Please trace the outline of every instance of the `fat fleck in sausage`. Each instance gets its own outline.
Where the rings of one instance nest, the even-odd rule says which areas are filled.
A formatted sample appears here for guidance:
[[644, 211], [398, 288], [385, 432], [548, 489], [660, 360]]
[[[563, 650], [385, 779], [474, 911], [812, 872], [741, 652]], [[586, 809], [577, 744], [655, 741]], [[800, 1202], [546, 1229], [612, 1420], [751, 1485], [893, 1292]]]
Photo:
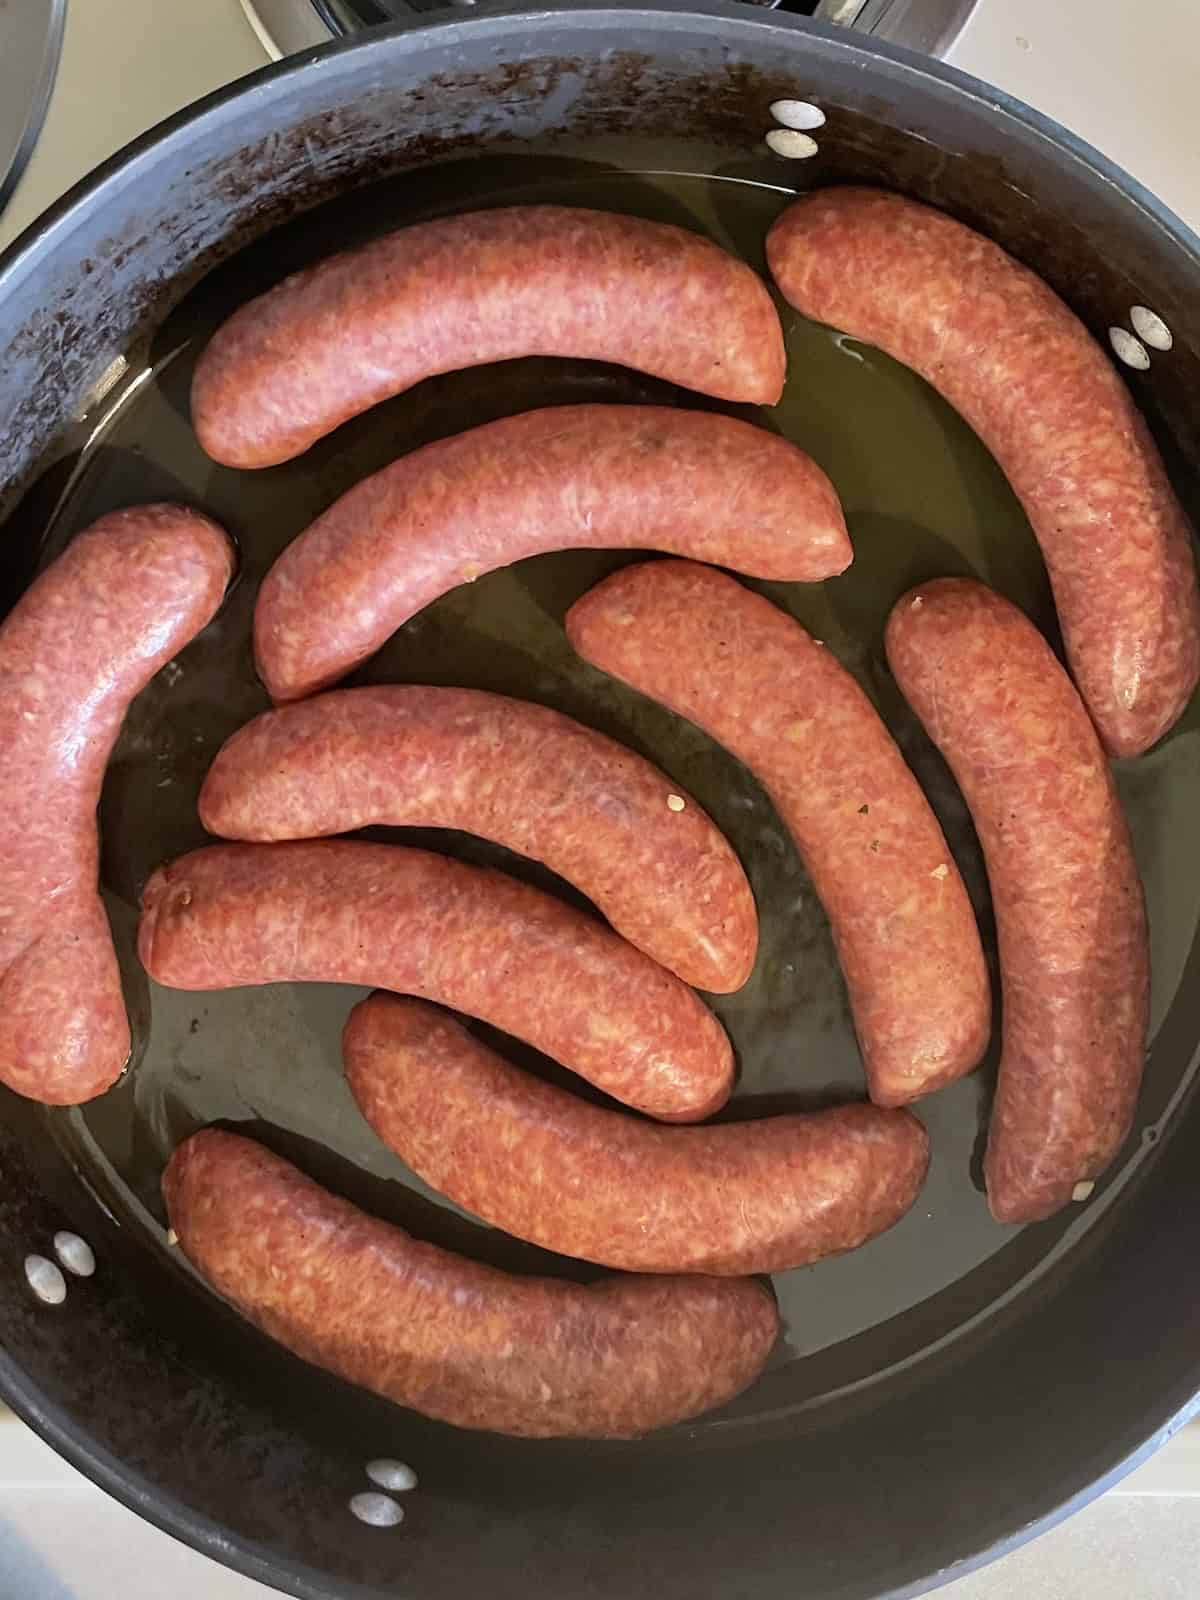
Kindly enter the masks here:
[[757, 945], [757, 916], [749, 885], [733, 851], [702, 809], [652, 764], [610, 739], [549, 708], [473, 689], [402, 685], [336, 691], [259, 716], [227, 740], [206, 777], [199, 800], [200, 817], [208, 831], [233, 840], [271, 841], [329, 836], [371, 825], [446, 827], [479, 834], [544, 863], [586, 893], [620, 934], [687, 982], [718, 993], [739, 989], [751, 973]]
[[383, 987], [447, 1004], [518, 1036], [626, 1103], [664, 1120], [698, 1120], [716, 1111], [729, 1095], [733, 1074], [732, 1047], [716, 1019], [689, 988], [592, 917], [500, 872], [471, 866], [422, 850], [361, 842], [327, 840], [303, 843], [222, 845], [194, 851], [155, 873], [145, 888], [138, 951], [149, 976], [169, 987], [204, 990], [289, 981], [339, 982]]
[[299, 699], [334, 682], [368, 657], [406, 620], [455, 586], [534, 554], [568, 548], [659, 548], [769, 578], [812, 582], [844, 570], [852, 554], [837, 496], [827, 478], [807, 456], [783, 439], [734, 418], [662, 407], [588, 405], [550, 408], [507, 418], [416, 450], [348, 491], [285, 550], [261, 584], [253, 627], [260, 674], [275, 701]]
[[427, 1183], [496, 1227], [560, 1253], [635, 1272], [699, 1272], [723, 1276], [786, 1271], [856, 1247], [889, 1228], [911, 1207], [926, 1173], [929, 1143], [921, 1124], [908, 1112], [860, 1104], [733, 1124], [671, 1129], [593, 1106], [508, 1064], [453, 1019], [417, 1001], [377, 993], [353, 1009], [343, 1036], [343, 1053], [350, 1090], [374, 1132]]
[[118, 1078], [129, 1056], [130, 1040], [116, 955], [97, 884], [99, 846], [96, 816], [105, 767], [130, 702], [164, 664], [210, 620], [221, 599], [232, 568], [231, 545], [210, 520], [181, 506], [153, 505], [107, 515], [83, 532], [29, 588], [0, 628], [0, 947], [0, 1081], [25, 1096], [48, 1104], [75, 1104], [99, 1095]]
[[1144, 902], [1127, 828], [1099, 740], [1076, 691], [1039, 633], [1017, 608], [977, 582], [945, 579], [913, 589], [893, 610], [886, 631], [887, 655], [901, 688], [944, 755], [967, 801], [984, 851], [998, 928], [1003, 1003], [1001, 1064], [984, 1165], [990, 1206], [1000, 1222], [1043, 1219], [1067, 1204], [1078, 1184], [1089, 1184], [1106, 1168], [1129, 1132], [1141, 1079], [1148, 1022], [1149, 962]]
[[260, 468], [288, 460], [355, 415], [435, 374], [528, 355], [587, 358], [621, 364], [726, 400], [769, 405], [780, 399], [786, 363], [781, 328], [769, 292], [752, 269], [706, 239], [681, 228], [623, 215], [555, 205], [491, 209], [407, 227], [357, 250], [330, 257], [243, 306], [219, 329], [197, 363], [190, 402], [199, 441], [213, 458], [233, 467]]
[[399, 1228], [367, 1215], [250, 1139], [213, 1128], [194, 1134], [174, 1152], [163, 1177], [163, 1190], [170, 1221], [188, 1258], [211, 1287], [264, 1332], [305, 1360], [399, 1404], [460, 1427], [531, 1437], [630, 1438], [719, 1406], [747, 1387], [760, 1373], [778, 1334], [778, 1314], [769, 1292], [752, 1280], [620, 1276], [587, 1286], [541, 1277], [511, 1275], [414, 1239]]
[[831, 923], [846, 982], [872, 1100], [888, 1107], [908, 1102], [959, 1077], [977, 1064], [988, 1038], [990, 1014], [988, 979], [972, 909], [940, 827], [881, 719], [853, 677], [798, 624], [763, 598], [709, 567], [662, 560], [624, 569], [589, 592], [568, 613], [566, 624], [571, 643], [586, 659], [701, 726], [759, 776], [796, 843]]
[[1069, 661], [1081, 694], [1110, 754], [1129, 757], [1146, 749], [1170, 728], [1189, 699], [1200, 674], [1200, 602], [1190, 530], [1141, 415], [1105, 353], [1047, 285], [989, 240], [939, 212], [892, 193], [840, 187], [807, 195], [786, 211], [768, 235], [767, 258], [782, 292], [800, 311], [873, 344], [920, 373], [960, 412], [993, 453], [1023, 505], [1046, 560]]

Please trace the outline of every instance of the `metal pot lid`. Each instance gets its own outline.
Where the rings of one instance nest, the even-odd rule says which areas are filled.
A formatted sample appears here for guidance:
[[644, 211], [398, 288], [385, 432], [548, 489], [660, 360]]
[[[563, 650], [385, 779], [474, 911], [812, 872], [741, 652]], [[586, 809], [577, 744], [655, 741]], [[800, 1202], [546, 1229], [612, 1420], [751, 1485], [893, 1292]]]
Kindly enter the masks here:
[[8, 203], [28, 163], [43, 124], [58, 65], [64, 27], [66, 0], [17, 0], [17, 4], [0, 0], [0, 211]]

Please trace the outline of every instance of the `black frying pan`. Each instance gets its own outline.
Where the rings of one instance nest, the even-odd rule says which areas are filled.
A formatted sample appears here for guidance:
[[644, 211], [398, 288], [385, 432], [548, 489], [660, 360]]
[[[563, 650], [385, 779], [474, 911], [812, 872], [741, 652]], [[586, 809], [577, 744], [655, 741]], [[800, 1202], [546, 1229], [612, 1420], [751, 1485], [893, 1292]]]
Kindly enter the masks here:
[[[915, 1593], [1004, 1548], [1104, 1486], [1182, 1421], [1200, 1384], [1200, 1112], [1193, 1089], [1200, 1024], [1199, 715], [1194, 707], [1160, 748], [1118, 772], [1149, 896], [1155, 972], [1153, 1039], [1139, 1121], [1122, 1157], [1086, 1206], [1036, 1228], [1002, 1229], [987, 1217], [976, 1162], [995, 1064], [921, 1106], [937, 1155], [923, 1199], [899, 1228], [855, 1255], [776, 1281], [788, 1332], [763, 1380], [726, 1411], [635, 1444], [526, 1443], [461, 1433], [356, 1393], [280, 1352], [204, 1291], [166, 1241], [156, 1180], [172, 1143], [207, 1120], [237, 1122], [365, 1206], [433, 1239], [518, 1270], [585, 1270], [509, 1240], [441, 1203], [379, 1149], [342, 1088], [336, 1038], [354, 992], [303, 987], [196, 996], [150, 990], [131, 953], [137, 893], [157, 862], [201, 840], [194, 797], [218, 742], [266, 701], [249, 664], [249, 621], [256, 583], [276, 552], [343, 487], [404, 449], [495, 416], [568, 399], [706, 402], [615, 368], [539, 360], [446, 376], [369, 413], [288, 466], [251, 476], [214, 467], [189, 434], [185, 393], [197, 346], [224, 312], [295, 266], [387, 226], [472, 206], [536, 198], [623, 209], [700, 228], [760, 265], [765, 229], [795, 189], [851, 179], [898, 187], [987, 231], [1047, 278], [1101, 337], [1141, 303], [1167, 319], [1175, 346], [1129, 377], [1194, 514], [1200, 462], [1200, 364], [1195, 329], [1200, 243], [1135, 184], [1053, 125], [954, 71], [794, 19], [737, 8], [577, 6], [434, 21], [319, 52], [238, 83], [140, 142], [66, 198], [0, 262], [0, 453], [5, 601], [86, 522], [112, 506], [166, 495], [201, 502], [239, 538], [242, 574], [218, 621], [135, 704], [104, 789], [103, 874], [136, 1035], [133, 1069], [108, 1097], [78, 1111], [44, 1111], [7, 1096], [0, 1103], [0, 1164], [8, 1281], [0, 1302], [0, 1390], [60, 1452], [129, 1505], [216, 1558], [302, 1597], [579, 1595], [853, 1600]], [[627, 555], [548, 556], [490, 576], [425, 612], [358, 676], [480, 685], [553, 704], [649, 753], [706, 805], [743, 855], [761, 903], [765, 949], [750, 987], [716, 1003], [741, 1057], [738, 1115], [863, 1091], [829, 930], [778, 822], [752, 777], [701, 735], [581, 666], [561, 635], [565, 605]], [[872, 693], [934, 801], [992, 941], [981, 861], [960, 797], [886, 674], [882, 620], [902, 589], [937, 573], [973, 572], [997, 586], [1054, 636], [1045, 576], [1027, 525], [994, 464], [969, 432], [915, 377], [787, 311], [792, 377], [784, 404], [755, 418], [810, 449], [841, 491], [858, 556], [846, 576], [815, 589], [764, 586], [842, 657]], [[99, 1268], [50, 1307], [28, 1290], [22, 1264], [66, 1228], [89, 1241]], [[421, 1480], [398, 1530], [362, 1525], [348, 1508], [379, 1456], [410, 1462]], [[812, 161], [786, 162], [763, 147], [773, 100], [816, 100], [829, 116]], [[494, 861], [498, 853], [459, 835], [419, 836], [455, 854]]]

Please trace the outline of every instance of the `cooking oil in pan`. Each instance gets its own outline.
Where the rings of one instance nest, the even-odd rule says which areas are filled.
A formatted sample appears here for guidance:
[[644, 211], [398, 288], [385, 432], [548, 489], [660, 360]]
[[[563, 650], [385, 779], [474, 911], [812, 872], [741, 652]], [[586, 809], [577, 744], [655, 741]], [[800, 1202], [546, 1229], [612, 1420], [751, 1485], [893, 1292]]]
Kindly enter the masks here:
[[[167, 495], [197, 502], [225, 523], [240, 545], [240, 576], [218, 619], [136, 701], [115, 754], [102, 802], [103, 879], [128, 986], [136, 1038], [134, 1067], [112, 1093], [82, 1110], [46, 1113], [88, 1182], [126, 1226], [163, 1249], [159, 1173], [174, 1143], [200, 1125], [224, 1118], [244, 1125], [364, 1206], [440, 1243], [511, 1268], [594, 1276], [592, 1269], [516, 1242], [456, 1211], [379, 1146], [351, 1101], [340, 1070], [339, 1029], [359, 990], [301, 985], [197, 995], [150, 989], [133, 952], [138, 892], [157, 863], [204, 841], [195, 802], [204, 771], [224, 738], [268, 703], [251, 664], [250, 625], [256, 587], [277, 553], [341, 491], [411, 447], [537, 405], [585, 401], [715, 405], [635, 373], [583, 362], [533, 359], [439, 377], [355, 420], [296, 461], [258, 474], [228, 471], [205, 458], [189, 428], [186, 399], [193, 362], [208, 333], [235, 306], [298, 266], [389, 227], [475, 205], [539, 200], [620, 210], [699, 228], [761, 269], [764, 232], [791, 196], [751, 163], [717, 177], [670, 170], [660, 147], [655, 170], [629, 170], [636, 161], [531, 157], [479, 160], [389, 182], [300, 219], [213, 273], [159, 331], [89, 422], [87, 446], [17, 514], [45, 527], [45, 558], [94, 517], [114, 506]], [[1200, 810], [1200, 717], [1194, 709], [1157, 752], [1119, 771], [1148, 894], [1153, 938], [1155, 1034], [1139, 1124], [1121, 1163], [1077, 1212], [1031, 1229], [1002, 1228], [990, 1220], [977, 1175], [997, 1047], [979, 1072], [919, 1106], [935, 1151], [929, 1181], [910, 1214], [887, 1235], [849, 1256], [775, 1279], [787, 1333], [768, 1376], [707, 1428], [795, 1411], [931, 1355], [1064, 1259], [1129, 1178], [1182, 1084], [1183, 1032], [1172, 1011], [1192, 951], [1200, 908], [1200, 875], [1167, 864], [1194, 860], [1191, 823]], [[349, 682], [413, 681], [478, 686], [552, 705], [644, 752], [710, 811], [746, 863], [762, 915], [761, 955], [741, 993], [711, 999], [737, 1047], [741, 1080], [728, 1116], [755, 1116], [863, 1094], [863, 1079], [826, 920], [781, 823], [752, 775], [696, 729], [607, 679], [572, 655], [561, 625], [568, 604], [631, 555], [601, 551], [540, 556], [456, 590], [416, 617]], [[1027, 523], [988, 452], [923, 383], [876, 352], [781, 307], [790, 358], [786, 398], [771, 410], [723, 407], [793, 439], [830, 473], [845, 507], [856, 556], [847, 574], [818, 586], [754, 584], [821, 638], [869, 691], [930, 796], [971, 891], [993, 965], [994, 935], [979, 851], [959, 793], [890, 679], [880, 642], [888, 608], [907, 586], [939, 574], [975, 574], [1018, 602], [1052, 638], [1055, 628], [1044, 572]], [[506, 869], [572, 899], [575, 892], [535, 865], [460, 833], [374, 830]], [[511, 1040], [497, 1041], [513, 1058], [586, 1094], [588, 1088]]]

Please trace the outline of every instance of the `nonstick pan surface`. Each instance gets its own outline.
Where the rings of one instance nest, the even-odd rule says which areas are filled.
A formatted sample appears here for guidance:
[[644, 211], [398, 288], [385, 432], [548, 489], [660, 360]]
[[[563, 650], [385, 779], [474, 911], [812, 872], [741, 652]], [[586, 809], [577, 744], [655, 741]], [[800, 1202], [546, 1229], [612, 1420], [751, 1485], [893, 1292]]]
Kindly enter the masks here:
[[[193, 361], [214, 323], [255, 291], [332, 250], [390, 227], [480, 205], [544, 202], [609, 208], [694, 227], [763, 269], [762, 238], [791, 195], [778, 180], [646, 169], [654, 150], [627, 150], [624, 163], [517, 156], [376, 186], [280, 230], [213, 273], [161, 327], [147, 356], [112, 390], [46, 534], [45, 560], [103, 511], [152, 497], [192, 501], [218, 517], [239, 543], [240, 577], [219, 619], [139, 697], [113, 757], [102, 805], [103, 875], [136, 1008], [134, 1063], [117, 1090], [50, 1120], [83, 1175], [150, 1248], [166, 1248], [159, 1176], [173, 1147], [211, 1121], [240, 1122], [375, 1212], [443, 1244], [519, 1270], [595, 1274], [473, 1221], [432, 1192], [381, 1146], [353, 1103], [340, 1071], [340, 1030], [361, 989], [299, 984], [200, 995], [157, 988], [140, 975], [132, 941], [140, 890], [156, 865], [206, 840], [195, 811], [199, 784], [223, 739], [270, 703], [254, 671], [248, 641], [257, 586], [277, 553], [340, 492], [409, 448], [538, 405], [587, 401], [704, 405], [702, 397], [604, 365], [541, 358], [446, 375], [371, 411], [287, 466], [253, 474], [219, 467], [205, 457], [189, 427], [187, 397]], [[579, 660], [563, 636], [564, 610], [599, 579], [637, 554], [571, 551], [532, 559], [459, 588], [412, 620], [350, 682], [430, 682], [483, 688], [551, 705], [643, 752], [707, 807], [746, 865], [760, 910], [763, 943], [751, 983], [734, 995], [709, 997], [735, 1044], [740, 1081], [724, 1117], [757, 1116], [865, 1095], [864, 1080], [828, 923], [784, 827], [754, 777], [699, 730]], [[1054, 615], [1041, 560], [1022, 512], [985, 448], [925, 384], [878, 352], [807, 320], [783, 304], [791, 377], [779, 407], [729, 409], [789, 437], [829, 471], [845, 508], [856, 557], [846, 574], [820, 585], [753, 584], [820, 637], [868, 690], [930, 796], [968, 882], [994, 966], [995, 939], [980, 851], [955, 785], [890, 678], [882, 651], [883, 620], [910, 585], [943, 574], [973, 574], [999, 589], [1054, 635]], [[1070, 1253], [1135, 1174], [1182, 1082], [1178, 1062], [1152, 1057], [1137, 1124], [1122, 1159], [1085, 1205], [1052, 1223], [1016, 1230], [991, 1220], [978, 1166], [997, 1056], [995, 1041], [982, 1070], [917, 1107], [932, 1137], [933, 1168], [915, 1210], [883, 1238], [839, 1260], [776, 1276], [786, 1335], [768, 1378], [705, 1428], [743, 1427], [875, 1382], [972, 1326]], [[1156, 754], [1121, 770], [1154, 930], [1155, 1021], [1169, 1009], [1200, 913], [1200, 876], [1167, 869], [1200, 812], [1200, 771], [1186, 759], [1200, 716], [1196, 707]], [[544, 869], [489, 843], [445, 830], [369, 829], [370, 834], [501, 867], [579, 903], [579, 895]], [[505, 1052], [583, 1093], [577, 1078], [505, 1040]]]
[[[548, 1506], [559, 1494], [566, 1528], [589, 1484], [602, 1499], [629, 1485], [686, 1480], [701, 1455], [739, 1475], [788, 1444], [829, 1459], [847, 1425], [923, 1388], [936, 1408], [940, 1376], [992, 1345], [999, 1382], [1008, 1330], [1102, 1256], [1157, 1166], [1158, 1147], [1188, 1101], [1196, 1062], [1186, 1021], [1200, 908], [1200, 707], [1195, 705], [1154, 753], [1116, 768], [1148, 897], [1154, 978], [1150, 1056], [1138, 1118], [1124, 1152], [1084, 1205], [1037, 1227], [1001, 1227], [988, 1215], [979, 1169], [998, 1044], [977, 1073], [917, 1107], [933, 1141], [933, 1169], [915, 1208], [894, 1230], [848, 1257], [774, 1278], [786, 1331], [765, 1376], [724, 1411], [631, 1445], [527, 1445], [456, 1434], [315, 1375], [214, 1304], [168, 1241], [157, 1180], [178, 1140], [214, 1120], [242, 1127], [367, 1209], [438, 1243], [511, 1269], [592, 1278], [597, 1270], [517, 1242], [447, 1204], [378, 1144], [344, 1087], [338, 1043], [345, 1016], [364, 990], [299, 984], [199, 995], [156, 989], [139, 970], [133, 946], [138, 893], [157, 864], [206, 840], [195, 813], [199, 783], [222, 740], [269, 703], [252, 667], [249, 627], [258, 584], [278, 552], [346, 487], [417, 445], [531, 407], [583, 401], [718, 405], [638, 374], [582, 361], [528, 360], [439, 377], [359, 418], [291, 464], [257, 473], [232, 472], [205, 458], [190, 429], [186, 400], [192, 365], [207, 335], [232, 308], [300, 266], [398, 225], [482, 206], [540, 201], [611, 209], [679, 223], [705, 233], [763, 271], [762, 239], [793, 193], [794, 169], [758, 151], [731, 158], [706, 140], [610, 134], [573, 149], [558, 144], [454, 160], [355, 189], [275, 228], [213, 269], [138, 343], [88, 416], [81, 446], [34, 485], [7, 522], [8, 601], [93, 518], [114, 507], [164, 497], [197, 503], [228, 527], [239, 545], [239, 575], [218, 619], [135, 702], [108, 772], [101, 809], [103, 884], [127, 984], [135, 1041], [131, 1070], [103, 1099], [73, 1111], [20, 1111], [28, 1142], [104, 1214], [122, 1259], [137, 1260], [178, 1302], [169, 1317], [211, 1330], [232, 1392], [258, 1389], [281, 1422], [306, 1407], [319, 1431], [363, 1441], [359, 1455], [410, 1459], [424, 1482], [397, 1541], [444, 1544], [439, 1501], [487, 1507], [488, 1540], [500, 1515], [521, 1522], [523, 1495]], [[417, 682], [477, 686], [551, 705], [645, 753], [707, 808], [744, 860], [759, 905], [763, 938], [753, 979], [738, 995], [708, 997], [734, 1041], [740, 1071], [730, 1119], [860, 1097], [865, 1085], [827, 922], [786, 833], [755, 778], [701, 732], [581, 662], [566, 643], [561, 621], [568, 606], [630, 553], [573, 552], [535, 558], [456, 590], [412, 620], [348, 683]], [[831, 648], [870, 694], [933, 803], [974, 901], [994, 974], [995, 939], [980, 851], [960, 794], [890, 678], [881, 643], [891, 603], [910, 585], [943, 574], [973, 574], [1017, 602], [1058, 646], [1045, 572], [1025, 517], [985, 448], [924, 383], [880, 354], [781, 305], [791, 373], [783, 402], [773, 409], [725, 408], [798, 443], [831, 475], [845, 508], [856, 559], [845, 575], [821, 585], [754, 584]], [[576, 892], [542, 868], [465, 834], [404, 828], [368, 834], [492, 864], [580, 904]], [[609, 1593], [612, 1551], [582, 1545], [553, 1557], [563, 1592]], [[342, 1577], [373, 1585], [377, 1559], [404, 1568], [402, 1554], [357, 1553], [361, 1532], [347, 1521]], [[487, 1033], [510, 1058], [581, 1093], [603, 1098], [526, 1047]], [[774, 1554], [762, 1568], [731, 1594], [789, 1593]], [[305, 1570], [257, 1571], [301, 1593], [327, 1594], [304, 1551]], [[876, 1580], [827, 1570], [831, 1595], [882, 1593]], [[259, 1533], [266, 1549], [285, 1541], [286, 1514], [273, 1508]], [[1176, 449], [1177, 485], [1196, 514], [1196, 482]], [[521, 1561], [494, 1574], [497, 1594], [517, 1593]], [[214, 1419], [206, 1420], [196, 1447], [211, 1450]], [[432, 1595], [427, 1574], [406, 1593]], [[474, 1563], [459, 1551], [460, 1582]]]

